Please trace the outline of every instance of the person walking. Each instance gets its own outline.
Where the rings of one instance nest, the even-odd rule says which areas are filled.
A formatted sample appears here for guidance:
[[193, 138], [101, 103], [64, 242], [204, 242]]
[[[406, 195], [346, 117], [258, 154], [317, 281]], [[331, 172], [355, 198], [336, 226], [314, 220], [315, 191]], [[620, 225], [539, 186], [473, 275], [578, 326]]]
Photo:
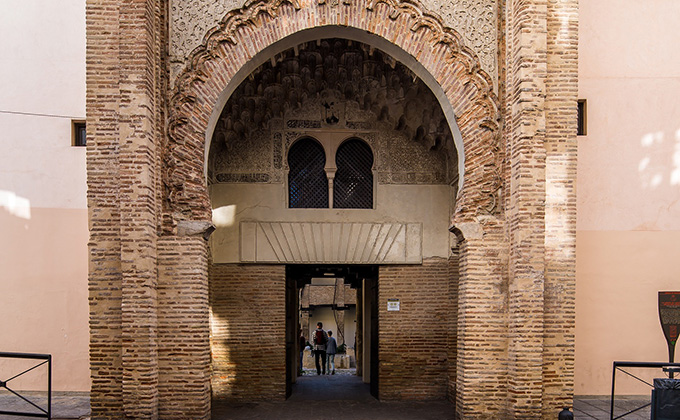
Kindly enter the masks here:
[[[323, 326], [322, 322], [318, 322], [316, 330], [313, 333], [313, 339], [315, 359], [315, 364], [317, 371], [317, 375], [326, 374], [326, 344], [328, 341], [328, 337], [327, 333], [323, 330]], [[320, 366], [320, 360], [322, 366]]]
[[335, 373], [335, 364], [334, 359], [337, 352], [337, 344], [336, 340], [332, 335], [332, 331], [328, 330], [328, 341], [326, 345], [326, 352], [328, 360], [327, 366], [328, 368], [328, 373], [334, 375]]

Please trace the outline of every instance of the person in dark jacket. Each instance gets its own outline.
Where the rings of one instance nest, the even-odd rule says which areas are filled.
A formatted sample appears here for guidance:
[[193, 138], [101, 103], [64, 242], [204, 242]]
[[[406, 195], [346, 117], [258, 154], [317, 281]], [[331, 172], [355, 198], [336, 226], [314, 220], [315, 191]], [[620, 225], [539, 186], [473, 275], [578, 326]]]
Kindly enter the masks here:
[[332, 331], [328, 330], [328, 341], [326, 345], [326, 351], [328, 362], [327, 364], [328, 368], [328, 373], [334, 375], [335, 373], [335, 364], [334, 359], [337, 352], [337, 343], [335, 339], [332, 335]]
[[[312, 338], [314, 346], [315, 362], [316, 367], [317, 371], [317, 375], [326, 374], [326, 344], [328, 341], [328, 337], [327, 333], [323, 329], [323, 324], [318, 321], [316, 330], [312, 334]], [[320, 365], [320, 360], [323, 367], [323, 369]]]

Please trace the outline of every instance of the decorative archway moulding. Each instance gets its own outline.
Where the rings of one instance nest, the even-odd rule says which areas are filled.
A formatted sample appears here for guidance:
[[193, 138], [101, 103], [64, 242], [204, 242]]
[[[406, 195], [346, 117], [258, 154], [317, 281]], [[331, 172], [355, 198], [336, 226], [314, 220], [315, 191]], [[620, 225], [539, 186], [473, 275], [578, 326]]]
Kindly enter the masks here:
[[306, 41], [323, 37], [341, 37], [367, 43], [381, 49], [406, 65], [428, 85], [440, 102], [454, 134], [458, 156], [458, 194], [454, 217], [457, 222], [472, 221], [478, 214], [494, 214], [498, 212], [498, 193], [500, 186], [501, 155], [498, 100], [494, 92], [492, 79], [482, 70], [474, 53], [463, 44], [461, 36], [454, 30], [443, 25], [441, 19], [425, 10], [419, 3], [413, 1], [399, 2], [392, 0], [346, 0], [342, 2], [318, 0], [252, 0], [241, 8], [227, 13], [218, 26], [208, 31], [201, 46], [194, 50], [178, 78], [169, 104], [168, 147], [163, 158], [164, 206], [164, 230], [172, 230], [179, 220], [210, 220], [210, 205], [204, 174], [210, 139], [220, 111], [233, 91], [257, 66], [277, 53]]

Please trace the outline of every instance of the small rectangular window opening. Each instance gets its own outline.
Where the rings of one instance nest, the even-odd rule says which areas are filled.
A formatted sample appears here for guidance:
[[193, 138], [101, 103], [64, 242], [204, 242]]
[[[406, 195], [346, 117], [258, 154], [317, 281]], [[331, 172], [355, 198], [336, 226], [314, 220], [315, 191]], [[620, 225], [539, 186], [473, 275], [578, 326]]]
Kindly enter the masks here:
[[86, 146], [86, 125], [85, 121], [72, 121], [72, 146], [82, 147]]
[[577, 134], [582, 136], [587, 135], [587, 117], [586, 119], [587, 111], [587, 104], [585, 99], [579, 99], [577, 102], [578, 107], [577, 112]]

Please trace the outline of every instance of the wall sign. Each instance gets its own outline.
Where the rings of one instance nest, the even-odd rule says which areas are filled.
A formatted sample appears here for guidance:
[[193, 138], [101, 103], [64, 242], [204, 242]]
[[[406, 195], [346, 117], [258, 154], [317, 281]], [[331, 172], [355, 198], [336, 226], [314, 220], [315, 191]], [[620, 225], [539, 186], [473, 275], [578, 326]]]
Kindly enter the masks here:
[[674, 358], [675, 346], [677, 342], [678, 336], [680, 329], [680, 292], [659, 292], [658, 295], [659, 315], [663, 331], [668, 344], [669, 356], [669, 363], [674, 363]]
[[399, 299], [388, 299], [387, 304], [387, 310], [390, 311], [400, 311], [400, 303]]

